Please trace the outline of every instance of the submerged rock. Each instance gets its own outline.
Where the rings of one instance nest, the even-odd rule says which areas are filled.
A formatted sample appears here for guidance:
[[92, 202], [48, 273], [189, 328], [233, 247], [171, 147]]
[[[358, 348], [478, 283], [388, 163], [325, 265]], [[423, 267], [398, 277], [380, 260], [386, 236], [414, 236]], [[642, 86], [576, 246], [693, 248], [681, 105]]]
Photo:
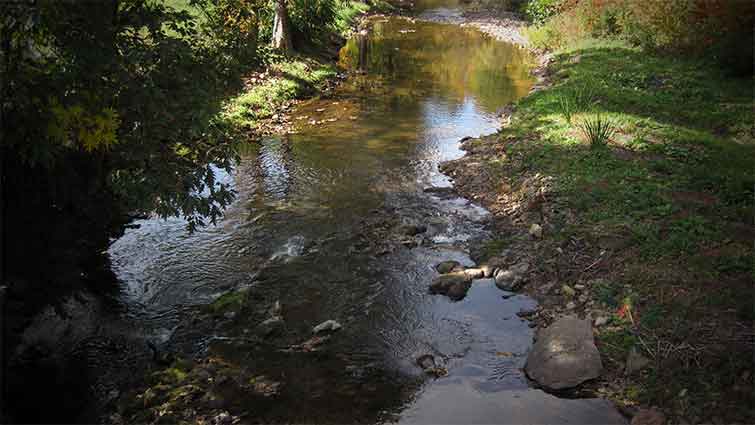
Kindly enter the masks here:
[[566, 316], [553, 323], [550, 327], [538, 331], [537, 340], [528, 357], [525, 367], [525, 371], [530, 378], [547, 388], [555, 390], [574, 387], [588, 380], [597, 378], [602, 373], [602, 364], [599, 353], [595, 345], [590, 321], [579, 319], [573, 316]]
[[471, 282], [468, 281], [461, 284], [457, 284], [450, 287], [446, 294], [451, 300], [458, 301], [464, 298], [471, 286]]
[[420, 356], [416, 359], [416, 363], [421, 369], [425, 370], [436, 367], [435, 361], [433, 356], [429, 354], [425, 354]]
[[334, 320], [327, 320], [321, 323], [313, 328], [313, 333], [318, 334], [324, 332], [331, 332], [336, 331], [342, 328], [341, 324]]
[[420, 356], [416, 359], [416, 363], [424, 372], [437, 378], [443, 376], [447, 375], [447, 370], [443, 367], [439, 366], [436, 362], [434, 356], [429, 354], [425, 354]]

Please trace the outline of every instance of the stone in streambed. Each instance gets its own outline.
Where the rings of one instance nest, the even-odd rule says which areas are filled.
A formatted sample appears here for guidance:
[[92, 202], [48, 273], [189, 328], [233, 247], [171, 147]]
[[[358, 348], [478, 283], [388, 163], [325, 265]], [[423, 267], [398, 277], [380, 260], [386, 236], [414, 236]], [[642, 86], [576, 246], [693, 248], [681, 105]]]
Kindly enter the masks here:
[[502, 290], [511, 292], [517, 290], [525, 283], [526, 273], [529, 269], [529, 264], [526, 262], [521, 262], [507, 269], [499, 269], [495, 274], [495, 282], [497, 287]]
[[470, 279], [479, 279], [483, 278], [485, 273], [484, 272], [481, 268], [468, 268], [470, 269], [465, 269], [464, 272]]
[[446, 294], [450, 299], [454, 301], [458, 301], [464, 298], [469, 290], [471, 286], [471, 281], [466, 281], [468, 282], [453, 285]]
[[429, 287], [430, 294], [444, 294], [453, 300], [460, 300], [465, 296], [471, 285], [471, 278], [463, 270], [458, 272], [448, 273], [435, 277]]
[[313, 328], [313, 333], [317, 334], [325, 332], [331, 332], [336, 331], [342, 328], [341, 324], [334, 320], [327, 320], [321, 323]]
[[420, 356], [416, 359], [416, 364], [421, 368], [424, 370], [429, 370], [427, 369], [435, 368], [436, 366], [433, 356], [429, 354], [425, 354]]
[[539, 224], [535, 223], [533, 224], [532, 224], [529, 230], [529, 234], [534, 238], [537, 239], [542, 238], [543, 232], [543, 228]]
[[462, 267], [458, 261], [448, 260], [450, 261], [444, 261], [438, 264], [435, 268], [438, 273], [442, 274], [446, 274], [451, 272], [458, 268]]
[[544, 387], [554, 390], [572, 388], [586, 381], [597, 378], [602, 373], [602, 364], [599, 353], [595, 345], [590, 320], [581, 320], [573, 316], [567, 316], [561, 318], [548, 327], [539, 331], [534, 346], [528, 357], [525, 367], [527, 375]]
[[483, 277], [485, 278], [489, 278], [493, 277], [495, 272], [496, 272], [496, 268], [492, 266], [486, 265], [485, 265], [480, 268], [483, 272]]
[[419, 234], [427, 232], [427, 226], [423, 225], [412, 224], [408, 224], [400, 227], [399, 232], [404, 235], [409, 236], [415, 236]]
[[256, 331], [258, 335], [267, 337], [277, 333], [281, 331], [284, 326], [284, 322], [282, 316], [274, 316], [269, 318], [262, 322], [257, 326]]

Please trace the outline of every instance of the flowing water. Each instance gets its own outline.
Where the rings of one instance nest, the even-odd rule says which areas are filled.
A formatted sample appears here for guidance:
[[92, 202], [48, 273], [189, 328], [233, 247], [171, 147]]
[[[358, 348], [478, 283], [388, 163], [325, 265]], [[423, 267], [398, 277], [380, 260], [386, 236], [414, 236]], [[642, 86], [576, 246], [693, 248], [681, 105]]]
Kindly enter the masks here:
[[[473, 266], [468, 249], [486, 238], [487, 211], [468, 201], [431, 188], [450, 187], [451, 181], [437, 170], [440, 162], [460, 157], [459, 139], [493, 133], [500, 127], [496, 110], [527, 94], [533, 82], [528, 70], [526, 53], [514, 46], [491, 39], [472, 29], [394, 17], [374, 19], [370, 34], [353, 37], [341, 51], [340, 63], [351, 74], [332, 95], [304, 104], [294, 112], [297, 133], [268, 139], [248, 148], [234, 174], [220, 177], [233, 182], [239, 197], [219, 224], [188, 235], [183, 220], [142, 219], [108, 250], [121, 290], [106, 301], [74, 300], [86, 305], [80, 342], [106, 335], [107, 343], [95, 343], [88, 356], [107, 359], [89, 385], [117, 398], [115, 382], [149, 360], [145, 341], [183, 356], [214, 357], [283, 383], [278, 397], [263, 407], [256, 405], [250, 414], [268, 422], [416, 422], [427, 423], [560, 422], [605, 422], [598, 405], [558, 399], [530, 387], [521, 370], [533, 336], [531, 328], [515, 314], [536, 304], [524, 295], [504, 299], [491, 280], [476, 280], [466, 298], [458, 302], [427, 292], [438, 262], [451, 259]], [[191, 321], [220, 297], [243, 291], [257, 311], [265, 311], [279, 300], [285, 325], [281, 333], [263, 343], [251, 337], [264, 315], [226, 312]], [[283, 349], [310, 338], [313, 326], [331, 318], [343, 325], [317, 354]], [[448, 374], [434, 379], [417, 367], [416, 358], [429, 353]], [[237, 393], [229, 403], [243, 410], [247, 399]], [[410, 226], [427, 228], [415, 236]]]

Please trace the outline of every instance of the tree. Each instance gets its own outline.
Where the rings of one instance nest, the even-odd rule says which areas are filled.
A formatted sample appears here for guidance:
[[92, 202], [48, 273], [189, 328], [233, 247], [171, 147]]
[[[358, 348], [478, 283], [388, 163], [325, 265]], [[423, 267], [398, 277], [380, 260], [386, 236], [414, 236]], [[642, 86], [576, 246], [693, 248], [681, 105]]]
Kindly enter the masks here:
[[276, 0], [275, 7], [275, 12], [273, 29], [272, 40], [271, 44], [273, 48], [279, 49], [286, 53], [293, 50], [292, 40], [286, 0]]

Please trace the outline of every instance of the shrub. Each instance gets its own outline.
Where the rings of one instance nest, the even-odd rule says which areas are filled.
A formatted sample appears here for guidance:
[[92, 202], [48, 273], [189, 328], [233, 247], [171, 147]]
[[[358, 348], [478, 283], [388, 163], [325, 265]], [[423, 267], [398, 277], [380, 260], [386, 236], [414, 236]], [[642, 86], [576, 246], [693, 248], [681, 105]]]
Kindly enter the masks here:
[[711, 57], [732, 74], [739, 75], [753, 75], [753, 27], [755, 12], [755, 2], [720, 0], [670, 0], [658, 1], [636, 0], [532, 0], [524, 10], [536, 25], [529, 28], [526, 33], [534, 47], [556, 49], [575, 44], [588, 37], [614, 37], [648, 49], [658, 49]]
[[616, 132], [616, 125], [613, 120], [599, 113], [598, 113], [590, 117], [585, 118], [579, 125], [579, 128], [589, 142], [591, 148], [605, 147]]
[[524, 5], [524, 12], [528, 19], [537, 25], [541, 25], [549, 18], [559, 12], [561, 0], [531, 0]]
[[342, 0], [291, 0], [289, 4], [289, 14], [292, 26], [294, 39], [304, 41], [315, 39], [320, 39], [328, 30], [332, 29], [336, 21], [337, 13], [337, 2]]

